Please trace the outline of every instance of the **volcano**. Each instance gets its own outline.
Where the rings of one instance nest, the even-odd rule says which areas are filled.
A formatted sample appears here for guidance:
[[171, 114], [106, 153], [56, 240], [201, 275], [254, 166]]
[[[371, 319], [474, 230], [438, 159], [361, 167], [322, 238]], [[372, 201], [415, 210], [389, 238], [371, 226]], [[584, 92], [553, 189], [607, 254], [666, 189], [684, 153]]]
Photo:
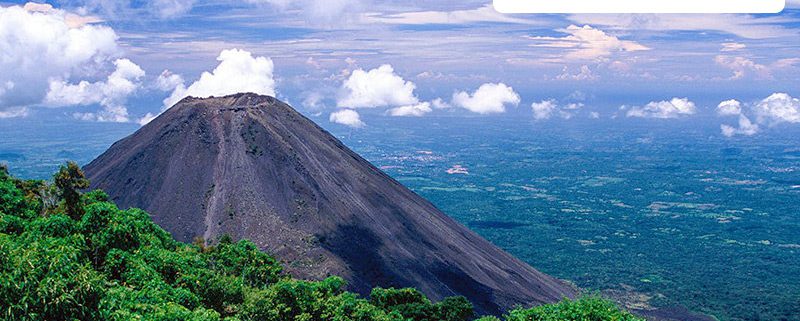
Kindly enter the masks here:
[[282, 261], [288, 273], [303, 279], [318, 279], [337, 274], [348, 281], [349, 290], [367, 295], [372, 287], [415, 287], [434, 300], [461, 294], [473, 303], [479, 313], [498, 314], [516, 305], [532, 305], [555, 302], [565, 297], [574, 297], [576, 291], [568, 284], [538, 271], [495, 246], [446, 215], [429, 202], [402, 185], [345, 146], [333, 136], [286, 104], [272, 97], [249, 94], [237, 94], [223, 97], [186, 98], [131, 135], [117, 142], [84, 169], [94, 188], [104, 189], [121, 208], [138, 207], [150, 212], [155, 222], [181, 241], [190, 242], [199, 237], [211, 242], [226, 233], [236, 239], [249, 239]]

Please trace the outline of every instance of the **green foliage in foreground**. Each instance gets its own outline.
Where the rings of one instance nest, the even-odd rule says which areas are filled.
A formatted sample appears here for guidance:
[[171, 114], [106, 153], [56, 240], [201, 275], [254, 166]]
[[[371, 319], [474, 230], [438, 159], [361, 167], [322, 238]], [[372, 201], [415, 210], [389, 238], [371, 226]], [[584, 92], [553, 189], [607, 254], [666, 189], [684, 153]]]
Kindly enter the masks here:
[[[352, 321], [407, 321], [460, 321], [474, 318], [472, 305], [462, 297], [451, 297], [434, 304], [415, 289], [373, 289], [369, 301], [344, 290], [345, 281], [335, 276], [318, 282], [295, 280], [282, 273], [280, 263], [248, 241], [234, 242], [224, 237], [215, 246], [189, 245], [177, 242], [166, 232], [152, 222], [148, 214], [138, 209], [119, 210], [102, 191], [80, 192], [89, 185], [77, 165], [69, 163], [54, 176], [55, 183], [17, 180], [9, 175], [5, 167], [0, 166], [0, 320], [150, 320], [155, 321], [204, 320], [245, 321], [249, 320], [302, 321], [323, 320]], [[509, 321], [526, 320], [634, 320], [633, 316], [618, 309], [613, 303], [593, 297], [533, 308], [512, 310], [505, 318]], [[499, 320], [491, 316], [480, 320]]]
[[614, 303], [596, 296], [591, 297], [587, 297], [577, 300], [565, 300], [557, 304], [545, 305], [540, 306], [529, 309], [520, 309], [511, 311], [506, 318], [507, 321], [549, 321], [572, 320], [590, 321], [595, 320], [606, 320], [629, 321], [640, 320], [627, 312], [620, 310]]

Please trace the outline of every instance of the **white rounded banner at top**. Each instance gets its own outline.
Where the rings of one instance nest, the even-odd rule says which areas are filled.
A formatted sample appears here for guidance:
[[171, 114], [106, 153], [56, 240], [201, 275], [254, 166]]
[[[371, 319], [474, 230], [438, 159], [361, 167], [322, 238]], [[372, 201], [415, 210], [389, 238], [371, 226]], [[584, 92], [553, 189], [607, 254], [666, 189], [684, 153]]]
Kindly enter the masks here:
[[785, 6], [785, 0], [494, 0], [494, 9], [502, 13], [777, 13], [783, 10]]

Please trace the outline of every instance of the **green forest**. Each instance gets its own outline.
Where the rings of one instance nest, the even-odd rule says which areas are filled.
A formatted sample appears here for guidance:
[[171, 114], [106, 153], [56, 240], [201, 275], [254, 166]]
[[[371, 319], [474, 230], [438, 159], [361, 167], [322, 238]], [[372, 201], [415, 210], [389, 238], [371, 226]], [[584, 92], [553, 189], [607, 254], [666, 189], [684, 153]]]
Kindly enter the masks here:
[[471, 304], [464, 297], [452, 297], [433, 303], [416, 289], [374, 288], [367, 299], [346, 291], [343, 278], [331, 277], [321, 281], [299, 281], [284, 273], [279, 262], [247, 240], [236, 241], [224, 236], [209, 247], [203, 239], [191, 244], [180, 243], [153, 222], [147, 213], [139, 209], [119, 210], [101, 190], [85, 191], [90, 185], [78, 165], [70, 162], [62, 166], [51, 181], [23, 180], [11, 176], [5, 166], [0, 165], [0, 320], [226, 320], [293, 320], [300, 321], [323, 320], [382, 320], [447, 321], [476, 320], [482, 321], [563, 320], [599, 321], [609, 320], [641, 320], [597, 295], [531, 308], [516, 308], [501, 317], [475, 315]]

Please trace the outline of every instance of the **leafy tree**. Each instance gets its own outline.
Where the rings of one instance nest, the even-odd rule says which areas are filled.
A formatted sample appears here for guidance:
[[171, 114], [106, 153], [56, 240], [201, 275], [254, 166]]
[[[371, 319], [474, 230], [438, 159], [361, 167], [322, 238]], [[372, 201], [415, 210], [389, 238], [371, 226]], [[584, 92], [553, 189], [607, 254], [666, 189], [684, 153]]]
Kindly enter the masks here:
[[428, 320], [436, 311], [430, 301], [422, 293], [415, 289], [411, 288], [396, 289], [392, 288], [385, 289], [383, 288], [376, 288], [371, 291], [370, 298], [370, 302], [377, 307], [381, 308], [385, 311], [396, 311], [408, 320], [421, 321]]
[[472, 305], [464, 296], [457, 296], [455, 297], [449, 297], [444, 299], [436, 304], [437, 310], [437, 314], [435, 318], [438, 320], [453, 321], [462, 321], [471, 320], [474, 316], [474, 310]]
[[21, 215], [27, 217], [29, 213], [25, 213], [28, 206], [27, 202], [25, 200], [23, 192], [19, 189], [11, 178], [7, 176], [4, 178], [0, 178], [0, 213], [15, 214], [19, 216]]
[[630, 313], [620, 309], [614, 303], [595, 295], [583, 297], [576, 300], [564, 300], [556, 304], [544, 305], [528, 309], [520, 309], [512, 310], [506, 317], [506, 321], [615, 321], [630, 321], [641, 320]]
[[81, 190], [89, 188], [89, 180], [85, 178], [84, 174], [80, 167], [74, 162], [69, 161], [66, 165], [62, 165], [59, 170], [54, 176], [54, 184], [58, 191], [58, 196], [63, 200], [65, 209], [68, 215], [74, 219], [79, 219], [83, 214], [83, 209], [80, 205], [81, 194]]
[[281, 268], [277, 261], [272, 257], [258, 249], [252, 242], [243, 240], [235, 243], [234, 244], [229, 236], [223, 238], [219, 244], [207, 250], [212, 268], [224, 274], [240, 276], [247, 285], [253, 287], [261, 287], [277, 282], [281, 272]]
[[370, 303], [382, 309], [387, 312], [396, 312], [403, 316], [406, 320], [423, 321], [463, 321], [470, 320], [474, 317], [473, 306], [466, 298], [459, 296], [446, 298], [440, 302], [434, 304], [419, 291], [412, 288], [394, 289], [374, 288], [370, 295]]

